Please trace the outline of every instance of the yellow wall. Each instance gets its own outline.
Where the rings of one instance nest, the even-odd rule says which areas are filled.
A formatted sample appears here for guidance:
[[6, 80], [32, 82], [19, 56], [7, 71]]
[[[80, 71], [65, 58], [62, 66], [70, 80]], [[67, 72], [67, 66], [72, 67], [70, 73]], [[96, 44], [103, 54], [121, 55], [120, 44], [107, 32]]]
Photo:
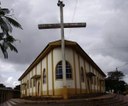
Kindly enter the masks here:
[[[29, 87], [27, 90], [27, 95], [25, 89], [21, 90], [22, 96], [24, 95], [31, 96], [40, 96], [47, 95], [60, 96], [62, 95], [63, 87], [63, 80], [56, 80], [55, 74], [56, 66], [59, 61], [61, 61], [61, 48], [56, 48], [52, 50], [51, 51], [45, 58], [44, 58], [21, 80], [21, 84], [23, 83], [27, 83], [27, 80], [30, 80], [35, 75], [40, 75], [40, 78], [35, 80], [37, 81], [35, 82], [40, 83], [40, 85], [38, 88], [38, 84], [34, 87], [32, 82], [32, 86], [30, 89], [30, 85], [29, 83]], [[71, 64], [72, 72], [72, 79], [67, 80], [66, 84], [67, 82], [68, 95], [75, 94], [94, 92], [102, 91], [102, 92], [104, 91], [104, 87], [100, 87], [100, 83], [99, 83], [102, 78], [103, 80], [103, 77], [96, 69], [80, 56], [80, 55], [70, 48], [66, 48], [65, 51], [66, 56], [66, 61], [67, 61]], [[88, 84], [87, 80], [87, 75], [86, 77], [87, 72], [93, 72], [96, 76], [93, 80], [93, 85], [90, 80]], [[81, 82], [80, 77], [80, 73], [81, 67], [83, 67], [84, 73], [84, 82]], [[46, 78], [47, 80], [45, 84], [43, 82], [43, 72], [44, 68], [46, 71]], [[102, 85], [104, 85], [103, 83]], [[90, 87], [90, 91], [89, 89]], [[39, 92], [38, 91], [39, 88]], [[97, 81], [94, 81], [95, 80]]]

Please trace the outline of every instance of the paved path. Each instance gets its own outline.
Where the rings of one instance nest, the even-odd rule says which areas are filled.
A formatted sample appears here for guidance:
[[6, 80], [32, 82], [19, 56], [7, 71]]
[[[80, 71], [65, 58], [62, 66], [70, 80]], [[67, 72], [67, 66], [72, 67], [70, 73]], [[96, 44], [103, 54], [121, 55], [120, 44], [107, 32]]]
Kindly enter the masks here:
[[[34, 101], [30, 100], [18, 99], [12, 99], [0, 105], [1, 106], [89, 106], [85, 104], [87, 103], [86, 102], [89, 100], [93, 99], [95, 98], [89, 98], [91, 99], [85, 98], [87, 99], [82, 98], [84, 99], [77, 99], [63, 100], [56, 100], [42, 101]], [[104, 95], [106, 96], [96, 97], [94, 97], [98, 99], [105, 98], [109, 98], [114, 95]]]
[[[106, 99], [111, 97], [111, 95], [106, 95], [104, 96], [98, 97], [89, 99], [85, 98], [87, 99], [76, 99], [72, 100], [74, 99], [70, 100], [72, 99], [68, 100], [56, 100], [42, 101], [35, 101], [20, 99], [12, 99], [2, 104], [0, 104], [0, 106], [93, 106], [88, 104], [93, 101], [89, 101], [93, 99], [98, 99], [98, 100], [102, 99]], [[127, 104], [123, 105], [118, 105], [121, 106], [128, 106], [128, 97], [126, 96], [119, 96], [120, 98], [124, 100], [124, 102], [127, 102]], [[100, 105], [95, 105], [98, 106], [102, 106]], [[106, 105], [104, 106], [108, 106], [110, 105]], [[116, 106], [114, 105], [113, 105], [111, 106]]]
[[[19, 99], [11, 99], [1, 104], [0, 105], [1, 106], [19, 106], [19, 104], [21, 104], [25, 103], [26, 101], [27, 100]], [[23, 106], [24, 105], [22, 105], [22, 106]]]
[[63, 100], [57, 100], [53, 101], [55, 100], [47, 101], [33, 101], [29, 100], [17, 99], [10, 99], [10, 100], [5, 102], [2, 104], [0, 104], [0, 106], [66, 106], [64, 105], [68, 100], [67, 101]]

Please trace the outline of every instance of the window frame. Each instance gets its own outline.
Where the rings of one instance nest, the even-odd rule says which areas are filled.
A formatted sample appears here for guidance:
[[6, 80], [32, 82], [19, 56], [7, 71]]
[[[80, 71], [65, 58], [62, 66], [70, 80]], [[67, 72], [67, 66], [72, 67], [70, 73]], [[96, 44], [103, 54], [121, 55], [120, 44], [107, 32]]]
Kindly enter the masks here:
[[45, 84], [47, 83], [46, 76], [46, 69], [44, 67], [43, 72], [43, 76], [42, 81], [43, 79], [42, 83]]
[[[55, 72], [55, 76], [56, 80], [62, 80], [63, 78], [62, 65], [62, 61], [59, 61], [56, 66]], [[70, 63], [67, 61], [66, 62], [66, 79], [73, 79], [72, 71], [72, 67]], [[58, 66], [59, 64], [59, 68]], [[60, 69], [57, 69], [58, 68]], [[57, 73], [57, 71], [58, 71], [58, 72]], [[68, 72], [67, 73], [67, 71], [68, 71]], [[68, 77], [67, 78], [67, 76], [68, 76]], [[57, 79], [57, 77], [58, 77], [58, 78]]]
[[27, 80], [27, 89], [29, 89], [29, 80]]
[[85, 81], [84, 68], [82, 66], [80, 69], [80, 78], [82, 83], [86, 82]]
[[[73, 79], [73, 75], [72, 75], [72, 67], [71, 67], [71, 64], [68, 61], [66, 61], [67, 64], [66, 64], [66, 79]], [[67, 74], [68, 76], [71, 76], [67, 78]], [[68, 68], [67, 68], [67, 65], [68, 65]], [[69, 69], [67, 70], [67, 69]], [[69, 72], [69, 71], [71, 71]], [[68, 72], [67, 72], [68, 71]]]
[[32, 79], [30, 79], [30, 88], [32, 88]]
[[32, 79], [33, 81], [32, 80], [33, 84], [33, 87], [37, 86], [36, 85], [36, 79]]

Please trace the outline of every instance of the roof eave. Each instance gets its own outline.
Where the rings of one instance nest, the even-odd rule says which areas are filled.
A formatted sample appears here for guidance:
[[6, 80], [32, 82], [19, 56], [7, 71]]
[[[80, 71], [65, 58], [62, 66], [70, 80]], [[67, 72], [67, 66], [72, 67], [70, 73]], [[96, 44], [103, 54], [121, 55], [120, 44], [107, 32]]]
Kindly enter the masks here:
[[[52, 49], [57, 47], [61, 45], [61, 41], [60, 43], [61, 40], [58, 41], [50, 42], [39, 55], [38, 57], [37, 55], [37, 57], [27, 69], [21, 76], [18, 80], [20, 81], [24, 78], [26, 74], [30, 72], [30, 71], [35, 65], [39, 63], [39, 61], [45, 57]], [[107, 76], [104, 74], [104, 73], [96, 64], [87, 54], [76, 42], [68, 41], [66, 39], [65, 43], [66, 41], [65, 45], [69, 45], [73, 47], [74, 48], [75, 47], [77, 51], [77, 52], [81, 51], [81, 55], [83, 55], [87, 60], [88, 61], [92, 63], [95, 68], [96, 66], [96, 70], [97, 68], [99, 72], [105, 77]]]

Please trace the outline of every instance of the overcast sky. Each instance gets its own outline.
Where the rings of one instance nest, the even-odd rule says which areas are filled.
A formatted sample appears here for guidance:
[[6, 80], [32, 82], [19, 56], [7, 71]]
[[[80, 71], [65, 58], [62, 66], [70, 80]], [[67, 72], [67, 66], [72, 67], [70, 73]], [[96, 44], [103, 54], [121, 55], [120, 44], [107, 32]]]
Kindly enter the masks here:
[[[122, 71], [126, 75], [125, 79], [128, 83], [127, 73], [128, 65], [124, 65], [128, 63], [128, 5], [128, 0], [63, 0], [65, 4], [64, 11], [64, 22], [87, 22], [87, 28], [69, 29], [65, 29], [65, 39], [70, 40], [77, 42], [85, 51], [106, 74], [108, 71], [112, 71], [119, 67], [118, 70]], [[59, 16], [59, 8], [57, 5], [58, 0], [1, 0], [1, 7], [6, 7], [12, 10], [13, 18], [17, 20], [22, 26], [24, 30], [16, 29], [13, 30], [13, 34], [15, 38], [20, 39], [15, 44], [18, 50], [18, 54], [9, 51], [9, 59], [4, 59], [2, 52], [0, 50], [0, 84], [1, 82], [8, 86], [13, 87], [19, 83], [18, 79], [27, 68], [39, 54], [50, 41], [54, 41], [60, 39], [60, 29], [40, 30], [38, 28], [38, 24], [49, 23], [56, 23], [60, 21]]]

